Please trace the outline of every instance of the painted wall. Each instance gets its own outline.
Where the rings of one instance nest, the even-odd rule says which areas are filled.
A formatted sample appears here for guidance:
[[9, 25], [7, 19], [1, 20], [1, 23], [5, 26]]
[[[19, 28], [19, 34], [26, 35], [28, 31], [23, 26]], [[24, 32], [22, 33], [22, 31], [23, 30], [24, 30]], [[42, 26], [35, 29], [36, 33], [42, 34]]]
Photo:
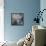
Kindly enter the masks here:
[[[21, 38], [25, 36], [29, 31], [31, 31], [32, 26], [32, 22], [34, 18], [35, 16], [36, 18], [36, 16], [35, 12], [39, 11], [40, 7], [40, 0], [4, 0], [5, 3], [3, 4], [5, 5], [4, 10], [4, 27], [5, 29], [4, 30], [5, 40], [10, 41], [17, 41]], [[16, 13], [17, 12], [23, 12], [24, 14], [24, 26], [12, 26], [11, 23], [11, 13]]]

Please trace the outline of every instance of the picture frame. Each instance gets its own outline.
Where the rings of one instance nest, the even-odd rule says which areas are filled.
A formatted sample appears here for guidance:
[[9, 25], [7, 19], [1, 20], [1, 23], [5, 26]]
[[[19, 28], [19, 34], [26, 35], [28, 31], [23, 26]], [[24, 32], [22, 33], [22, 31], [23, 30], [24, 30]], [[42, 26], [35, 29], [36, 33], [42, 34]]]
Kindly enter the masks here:
[[18, 26], [19, 25], [23, 26], [24, 24], [24, 13], [11, 13], [11, 25], [14, 25]]

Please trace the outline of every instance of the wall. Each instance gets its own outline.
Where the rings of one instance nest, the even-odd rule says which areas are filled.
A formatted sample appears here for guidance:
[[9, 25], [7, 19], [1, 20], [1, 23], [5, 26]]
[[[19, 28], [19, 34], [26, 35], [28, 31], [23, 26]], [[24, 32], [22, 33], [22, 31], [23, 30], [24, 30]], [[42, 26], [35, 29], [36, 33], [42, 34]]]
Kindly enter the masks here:
[[[40, 10], [46, 9], [46, 0], [40, 0]], [[46, 27], [46, 11], [45, 10], [42, 16], [44, 20], [43, 20], [43, 22], [40, 22], [40, 25], [45, 26]], [[46, 40], [45, 41], [46, 41]], [[46, 42], [45, 42], [46, 43]]]
[[[41, 11], [44, 9], [46, 9], [46, 0], [41, 0], [40, 3], [40, 7]], [[46, 11], [44, 11], [42, 16], [44, 20], [43, 19], [43, 23], [41, 20], [40, 25], [46, 26], [46, 19], [45, 21], [46, 17]]]
[[[35, 17], [36, 17], [35, 11], [36, 13], [38, 9], [39, 12], [40, 6], [40, 0], [4, 0], [4, 6], [5, 4], [4, 11], [4, 30], [5, 40], [10, 41], [17, 41], [21, 38], [25, 36], [29, 31], [31, 31], [32, 26], [32, 22], [34, 18]], [[11, 23], [11, 13], [15, 12], [13, 13], [19, 12], [23, 12], [24, 14], [24, 26], [12, 26]]]
[[4, 0], [0, 0], [0, 42], [3, 42], [4, 40], [4, 7], [3, 9], [4, 5], [4, 1], [3, 3]]

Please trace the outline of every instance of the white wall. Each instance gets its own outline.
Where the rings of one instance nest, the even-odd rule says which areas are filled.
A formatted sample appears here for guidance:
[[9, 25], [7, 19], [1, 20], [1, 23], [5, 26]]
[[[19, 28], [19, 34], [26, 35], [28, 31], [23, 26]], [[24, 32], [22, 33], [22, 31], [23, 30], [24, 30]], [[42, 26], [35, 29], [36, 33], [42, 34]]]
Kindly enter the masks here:
[[[46, 9], [46, 0], [40, 0], [40, 7], [41, 11], [44, 9]], [[44, 21], [40, 23], [41, 25], [46, 26], [46, 11], [44, 11], [43, 14], [43, 19]]]
[[[46, 0], [40, 0], [40, 8], [41, 10], [46, 9]], [[43, 17], [44, 21], [40, 23], [42, 25], [46, 27], [46, 10], [43, 14]], [[45, 43], [46, 43], [46, 42], [45, 41]]]
[[0, 42], [4, 41], [4, 7], [3, 9], [4, 5], [4, 0], [0, 0]]

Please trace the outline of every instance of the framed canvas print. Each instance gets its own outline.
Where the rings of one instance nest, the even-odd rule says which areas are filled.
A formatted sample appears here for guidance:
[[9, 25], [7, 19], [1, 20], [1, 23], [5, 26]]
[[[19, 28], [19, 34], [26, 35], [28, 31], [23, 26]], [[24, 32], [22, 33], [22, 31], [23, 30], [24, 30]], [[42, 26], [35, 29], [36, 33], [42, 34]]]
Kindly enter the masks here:
[[11, 25], [24, 25], [24, 13], [11, 13]]

